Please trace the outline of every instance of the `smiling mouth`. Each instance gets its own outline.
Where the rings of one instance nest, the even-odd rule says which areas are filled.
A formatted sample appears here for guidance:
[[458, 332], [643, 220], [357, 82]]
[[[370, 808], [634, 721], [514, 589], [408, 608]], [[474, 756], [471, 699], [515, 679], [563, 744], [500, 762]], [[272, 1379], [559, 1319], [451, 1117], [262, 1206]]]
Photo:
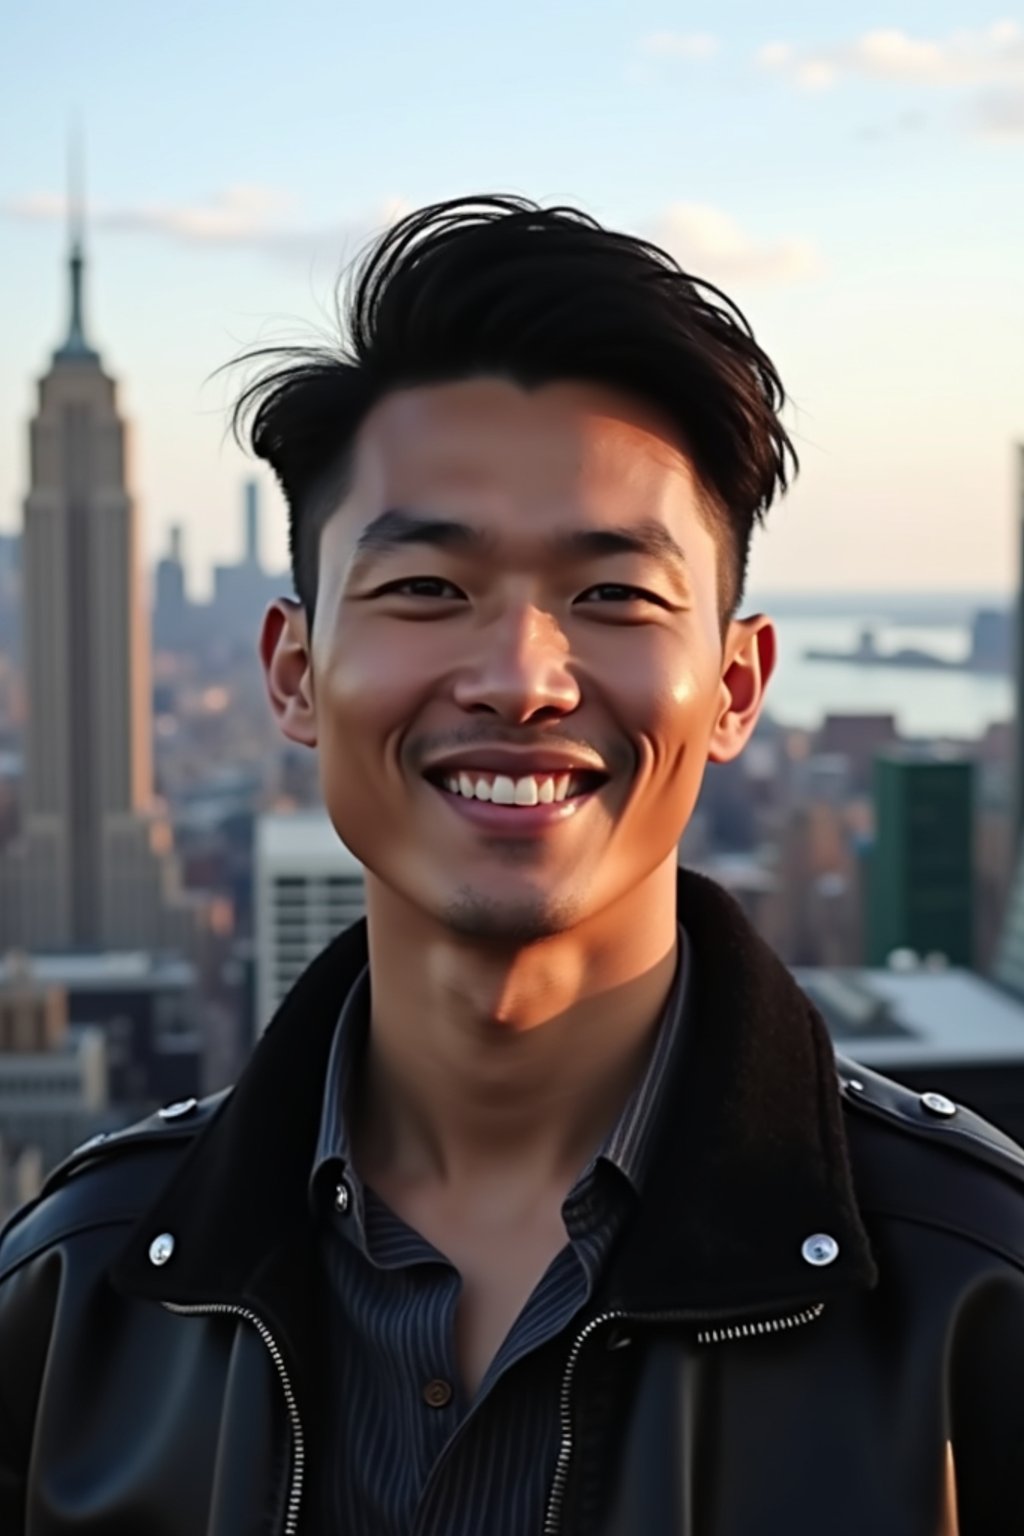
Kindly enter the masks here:
[[464, 800], [487, 803], [512, 808], [526, 808], [560, 803], [590, 794], [607, 782], [607, 776], [595, 771], [578, 771], [558, 773], [544, 772], [514, 777], [486, 770], [463, 769], [456, 771], [437, 771], [427, 775], [428, 781], [444, 793]]

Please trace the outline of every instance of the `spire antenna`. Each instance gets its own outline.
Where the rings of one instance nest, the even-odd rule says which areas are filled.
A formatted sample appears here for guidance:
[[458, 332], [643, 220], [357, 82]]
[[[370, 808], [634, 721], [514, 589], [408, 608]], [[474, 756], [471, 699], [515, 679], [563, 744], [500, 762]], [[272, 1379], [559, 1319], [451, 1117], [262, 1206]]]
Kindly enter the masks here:
[[69, 130], [67, 157], [67, 206], [69, 245], [70, 254], [83, 254], [84, 242], [85, 193], [84, 188], [84, 158], [83, 137], [80, 122], [76, 116]]
[[84, 313], [84, 247], [85, 211], [83, 134], [77, 118], [69, 129], [67, 155], [67, 218], [69, 249], [68, 260], [70, 297], [68, 334], [65, 341], [55, 354], [57, 358], [97, 361], [98, 355], [86, 340]]

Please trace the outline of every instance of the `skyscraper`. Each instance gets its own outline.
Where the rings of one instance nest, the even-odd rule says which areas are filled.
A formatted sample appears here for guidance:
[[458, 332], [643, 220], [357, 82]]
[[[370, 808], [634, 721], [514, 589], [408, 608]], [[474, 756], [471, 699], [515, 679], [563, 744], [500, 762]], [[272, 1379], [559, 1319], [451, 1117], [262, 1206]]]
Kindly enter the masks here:
[[247, 566], [260, 567], [260, 527], [259, 486], [258, 482], [251, 480], [246, 482], [244, 489], [245, 503], [245, 562]]
[[968, 758], [955, 758], [907, 745], [898, 745], [878, 754], [874, 763], [875, 841], [870, 853], [866, 923], [867, 964], [884, 967], [892, 950], [910, 948], [922, 955], [938, 951], [953, 965], [970, 967], [973, 962], [973, 924], [974, 902], [973, 845], [974, 763]]
[[0, 858], [0, 944], [39, 948], [176, 945], [191, 930], [190, 904], [178, 890], [169, 828], [153, 803], [150, 644], [143, 604], [137, 511], [130, 492], [126, 426], [117, 409], [116, 386], [87, 338], [83, 285], [85, 262], [78, 218], [71, 224], [68, 331], [39, 387], [38, 410], [30, 425], [29, 487], [24, 506], [23, 563], [24, 661], [28, 715], [20, 843]]
[[1015, 666], [1015, 749], [1012, 767], [1012, 790], [1010, 834], [1013, 849], [1014, 867], [998, 950], [993, 965], [992, 978], [1019, 997], [1024, 998], [1024, 825], [1024, 443], [1018, 443], [1015, 448], [1017, 467], [1017, 537], [1018, 559], [1014, 636]]
[[155, 603], [153, 615], [153, 641], [157, 649], [164, 648], [174, 650], [180, 647], [190, 632], [190, 606], [186, 590], [183, 557], [183, 530], [179, 524], [171, 528], [170, 550], [157, 564], [155, 576]]

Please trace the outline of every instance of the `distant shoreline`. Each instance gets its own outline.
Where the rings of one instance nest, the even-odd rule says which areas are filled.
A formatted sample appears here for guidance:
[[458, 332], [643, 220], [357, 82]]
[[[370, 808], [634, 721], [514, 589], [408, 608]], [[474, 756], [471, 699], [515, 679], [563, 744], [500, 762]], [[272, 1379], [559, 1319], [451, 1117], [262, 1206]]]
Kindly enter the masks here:
[[808, 647], [802, 653], [803, 660], [833, 662], [865, 668], [900, 668], [912, 670], [939, 670], [971, 673], [989, 676], [1012, 676], [1012, 668], [980, 664], [972, 658], [956, 660], [917, 650], [902, 650], [890, 653], [874, 653], [867, 655], [857, 652], [842, 652]]
[[748, 594], [742, 605], [743, 612], [763, 612], [780, 617], [809, 618], [844, 618], [904, 625], [969, 625], [975, 611], [982, 608], [1008, 613], [1017, 602], [1014, 593], [940, 592], [876, 592], [872, 593], [818, 591], [779, 593], [756, 592]]

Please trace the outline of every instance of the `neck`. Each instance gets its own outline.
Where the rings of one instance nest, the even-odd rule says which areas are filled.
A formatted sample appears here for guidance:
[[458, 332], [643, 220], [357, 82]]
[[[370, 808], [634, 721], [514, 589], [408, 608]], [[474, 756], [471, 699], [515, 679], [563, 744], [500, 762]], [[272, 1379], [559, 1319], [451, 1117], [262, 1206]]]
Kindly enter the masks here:
[[675, 970], [678, 944], [674, 858], [621, 901], [578, 928], [518, 950], [484, 946], [444, 930], [368, 875], [367, 898], [372, 1017], [360, 1113], [352, 1132], [363, 1177], [407, 1185], [439, 1184], [466, 1189], [513, 1178], [524, 1188], [569, 1187], [611, 1129], [646, 1066]]

